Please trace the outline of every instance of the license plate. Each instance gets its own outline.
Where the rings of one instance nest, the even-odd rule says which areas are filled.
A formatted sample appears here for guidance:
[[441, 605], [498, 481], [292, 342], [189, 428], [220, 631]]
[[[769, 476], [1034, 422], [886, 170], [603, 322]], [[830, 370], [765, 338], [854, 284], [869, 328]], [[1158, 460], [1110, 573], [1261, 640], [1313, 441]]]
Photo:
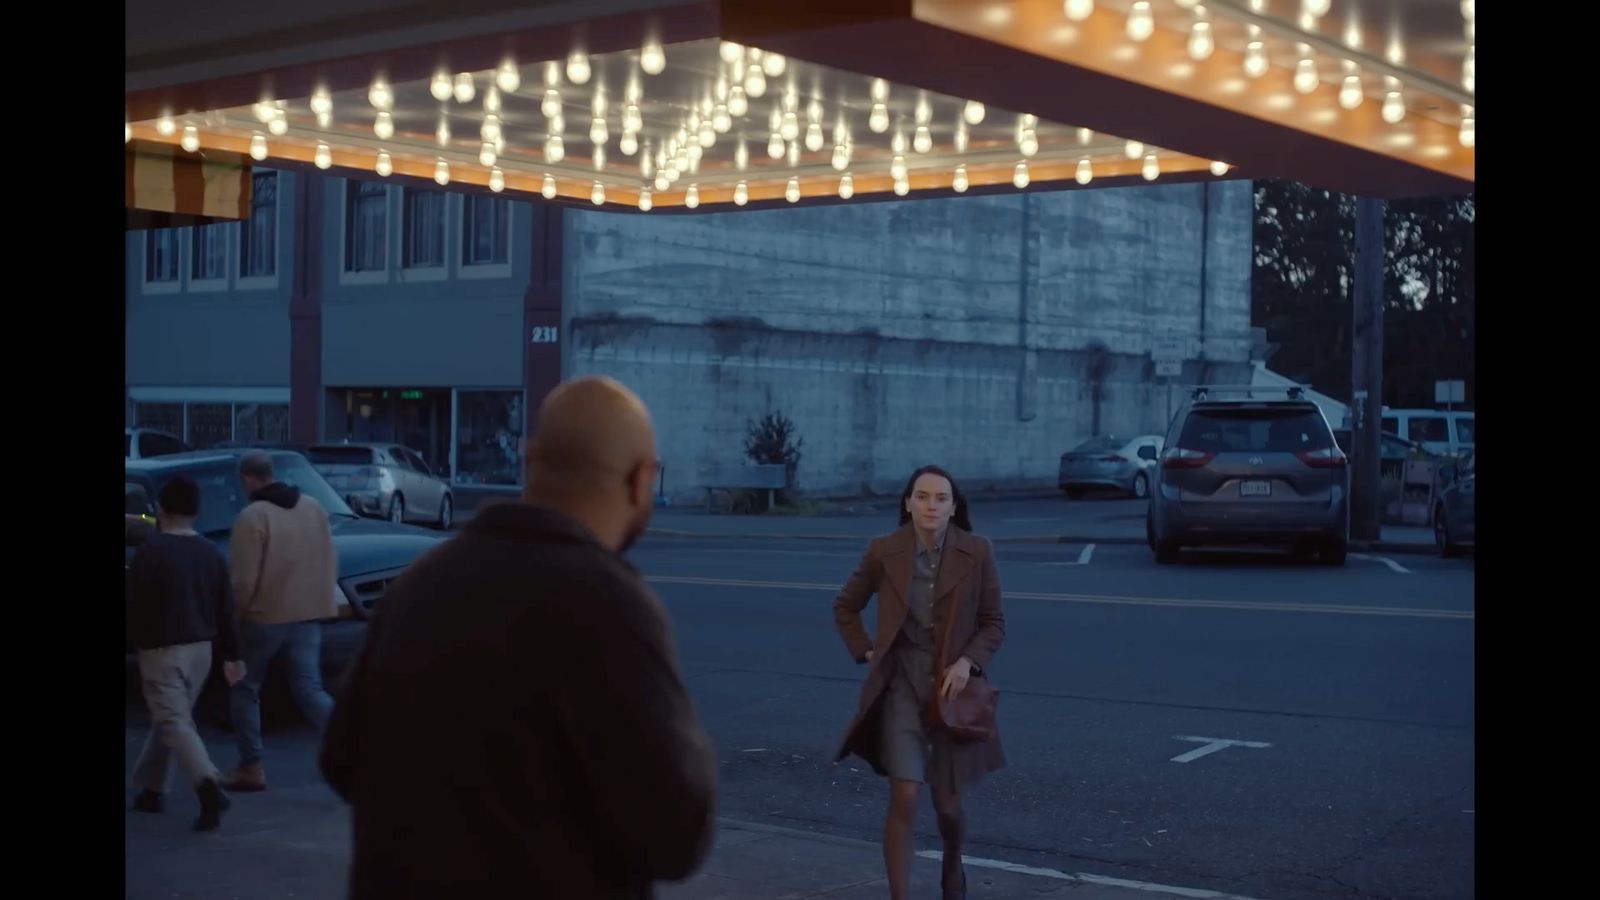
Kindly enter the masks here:
[[1271, 496], [1271, 486], [1270, 482], [1257, 480], [1253, 481], [1248, 480], [1240, 482], [1240, 495], [1249, 497], [1254, 496]]

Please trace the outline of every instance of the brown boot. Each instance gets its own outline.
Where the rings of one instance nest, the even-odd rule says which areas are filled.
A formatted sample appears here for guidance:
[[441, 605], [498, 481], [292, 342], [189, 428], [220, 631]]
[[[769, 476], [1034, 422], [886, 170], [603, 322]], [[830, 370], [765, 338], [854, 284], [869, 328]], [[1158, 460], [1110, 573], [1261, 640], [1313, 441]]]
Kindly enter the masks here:
[[238, 792], [258, 792], [266, 789], [264, 767], [261, 761], [241, 765], [232, 772], [219, 779], [219, 785], [227, 791]]

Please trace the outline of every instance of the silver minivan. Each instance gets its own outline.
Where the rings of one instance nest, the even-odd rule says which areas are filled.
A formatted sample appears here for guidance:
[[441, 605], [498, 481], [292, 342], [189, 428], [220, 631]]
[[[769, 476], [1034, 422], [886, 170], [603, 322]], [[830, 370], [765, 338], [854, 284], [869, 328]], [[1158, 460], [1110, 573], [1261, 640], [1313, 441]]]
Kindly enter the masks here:
[[[1328, 565], [1344, 565], [1349, 537], [1349, 467], [1319, 406], [1304, 398], [1300, 388], [1274, 389], [1282, 398], [1256, 398], [1262, 389], [1199, 388], [1174, 418], [1156, 475], [1147, 517], [1147, 539], [1159, 563], [1175, 562], [1182, 548], [1212, 545], [1275, 545], [1291, 547], [1302, 556], [1318, 555]], [[1230, 390], [1244, 395], [1223, 400]]]
[[375, 443], [341, 443], [311, 446], [305, 453], [313, 465], [341, 495], [354, 511], [364, 516], [382, 517], [396, 523], [426, 522], [447, 530], [453, 522], [453, 497], [447, 483], [432, 471], [419, 453], [403, 446]]

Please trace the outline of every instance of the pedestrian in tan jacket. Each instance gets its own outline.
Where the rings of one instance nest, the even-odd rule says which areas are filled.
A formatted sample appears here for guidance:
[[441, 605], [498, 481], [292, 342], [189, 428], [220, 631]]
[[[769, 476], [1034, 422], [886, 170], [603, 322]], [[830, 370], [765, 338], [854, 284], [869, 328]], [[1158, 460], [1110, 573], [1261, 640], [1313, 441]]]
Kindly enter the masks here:
[[284, 653], [291, 694], [302, 712], [320, 731], [326, 728], [333, 701], [323, 686], [320, 671], [321, 621], [336, 617], [337, 564], [327, 511], [312, 498], [275, 479], [270, 455], [255, 451], [243, 457], [239, 468], [241, 484], [250, 501], [234, 523], [230, 540], [232, 584], [239, 625], [239, 639], [247, 675], [231, 688], [231, 713], [240, 755], [240, 765], [222, 784], [233, 791], [257, 791], [265, 789], [260, 711], [260, 688], [273, 658]]

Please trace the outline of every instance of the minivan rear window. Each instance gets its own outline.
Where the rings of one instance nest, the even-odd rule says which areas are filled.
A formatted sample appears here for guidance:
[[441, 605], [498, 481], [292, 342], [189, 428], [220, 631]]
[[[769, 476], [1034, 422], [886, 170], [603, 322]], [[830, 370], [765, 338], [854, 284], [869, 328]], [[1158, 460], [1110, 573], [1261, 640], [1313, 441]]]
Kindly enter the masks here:
[[1288, 408], [1199, 409], [1192, 412], [1185, 423], [1180, 442], [1181, 448], [1207, 452], [1301, 452], [1325, 449], [1333, 445], [1333, 437], [1322, 417], [1316, 411]]
[[313, 464], [324, 465], [369, 465], [373, 463], [373, 449], [365, 447], [330, 446], [332, 447], [312, 447], [308, 449], [306, 455]]

